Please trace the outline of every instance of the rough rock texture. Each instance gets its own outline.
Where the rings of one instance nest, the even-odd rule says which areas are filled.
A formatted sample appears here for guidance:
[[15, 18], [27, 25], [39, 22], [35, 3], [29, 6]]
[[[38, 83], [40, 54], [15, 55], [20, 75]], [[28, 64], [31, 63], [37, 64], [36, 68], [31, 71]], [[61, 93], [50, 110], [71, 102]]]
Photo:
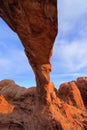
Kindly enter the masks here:
[[[2, 107], [3, 101], [4, 103], [3, 109], [4, 110], [0, 111], [0, 130], [87, 130], [87, 110], [84, 104], [85, 104], [84, 99], [86, 93], [87, 96], [87, 90], [83, 96], [82, 98], [81, 95], [81, 94], [78, 88], [83, 88], [83, 92], [87, 85], [85, 84], [87, 80], [87, 78], [86, 77], [84, 81], [83, 77], [76, 81], [62, 84], [58, 91], [55, 87], [55, 91], [58, 96], [54, 98], [54, 96], [51, 96], [52, 99], [51, 100], [49, 106], [44, 104], [38, 104], [37, 99], [37, 92], [35, 87], [29, 88], [27, 89], [23, 87], [20, 87], [13, 82], [15, 81], [10, 80], [6, 80], [0, 81], [0, 98], [3, 97], [2, 104], [0, 104], [0, 108]], [[8, 101], [9, 105], [13, 106], [13, 111], [11, 108], [9, 112], [8, 110], [8, 105], [4, 105], [7, 104]], [[79, 81], [79, 86], [76, 85], [78, 82]], [[82, 83], [82, 81], [84, 83], [84, 87]], [[68, 86], [68, 84], [70, 86], [70, 90]], [[73, 103], [77, 103], [78, 105], [77, 105]], [[68, 93], [67, 95], [66, 97], [66, 93]], [[81, 80], [81, 85], [80, 83]], [[80, 101], [81, 99], [81, 103]]]
[[84, 102], [86, 109], [87, 107], [87, 77], [80, 77], [82, 78], [78, 78], [76, 83], [81, 93], [82, 98]]
[[46, 92], [47, 87], [50, 87], [49, 82], [50, 84], [50, 73], [51, 69], [50, 58], [51, 58], [54, 41], [57, 34], [57, 0], [0, 0], [0, 16], [12, 29], [14, 31], [17, 33], [25, 49], [25, 52], [32, 67], [35, 74], [36, 79], [38, 96], [41, 101], [42, 99], [42, 102], [45, 102], [47, 95], [47, 90]]
[[84, 104], [82, 99], [81, 94], [79, 90], [76, 85], [75, 81], [71, 81], [73, 82], [66, 83], [61, 85], [58, 91], [58, 97], [59, 97], [63, 100], [69, 104], [77, 107], [83, 109], [85, 109]]
[[0, 95], [0, 113], [6, 114], [4, 113], [9, 113], [13, 112], [14, 106], [7, 102], [3, 95]]

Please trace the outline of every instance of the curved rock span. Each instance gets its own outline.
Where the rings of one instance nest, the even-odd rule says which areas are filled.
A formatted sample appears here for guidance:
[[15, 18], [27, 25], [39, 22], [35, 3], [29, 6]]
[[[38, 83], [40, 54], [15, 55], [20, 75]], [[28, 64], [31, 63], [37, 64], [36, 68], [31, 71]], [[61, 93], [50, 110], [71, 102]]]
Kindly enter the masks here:
[[43, 103], [47, 95], [47, 87], [52, 86], [53, 86], [51, 83], [51, 86], [49, 85], [50, 81], [50, 73], [51, 69], [50, 58], [51, 58], [54, 41], [57, 34], [57, 0], [15, 0], [0, 0], [0, 17], [9, 25], [11, 29], [17, 33], [25, 49], [25, 52], [28, 58], [29, 62], [32, 67], [35, 74], [37, 86], [38, 96], [40, 96], [40, 100], [42, 96]]

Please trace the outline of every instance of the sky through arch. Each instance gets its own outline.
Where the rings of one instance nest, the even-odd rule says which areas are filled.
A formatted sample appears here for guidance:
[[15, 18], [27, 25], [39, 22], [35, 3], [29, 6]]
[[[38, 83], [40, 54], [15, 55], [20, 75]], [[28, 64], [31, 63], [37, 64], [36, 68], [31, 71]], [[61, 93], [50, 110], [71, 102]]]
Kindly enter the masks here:
[[24, 52], [24, 49], [16, 33], [11, 30], [5, 22], [1, 19], [0, 20], [0, 80], [7, 79], [11, 79], [15, 80], [15, 82], [22, 86], [26, 85], [24, 86], [28, 87], [29, 86], [35, 85], [35, 81], [33, 72], [29, 64], [26, 56]]

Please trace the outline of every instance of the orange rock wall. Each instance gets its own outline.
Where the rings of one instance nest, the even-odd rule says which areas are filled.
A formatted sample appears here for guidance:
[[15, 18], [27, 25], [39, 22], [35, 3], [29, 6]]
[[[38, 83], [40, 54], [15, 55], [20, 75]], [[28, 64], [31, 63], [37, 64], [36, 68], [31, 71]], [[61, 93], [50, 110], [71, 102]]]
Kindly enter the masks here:
[[[11, 80], [6, 80], [0, 81], [0, 97], [1, 101], [0, 108], [0, 130], [87, 130], [87, 109], [85, 105], [86, 102], [83, 101], [87, 101], [83, 98], [87, 96], [87, 90], [83, 95], [79, 89], [79, 87], [83, 90], [83, 92], [84, 92], [87, 86], [87, 78], [83, 79], [84, 78], [80, 78], [79, 80], [62, 84], [58, 90], [55, 88], [56, 93], [57, 95], [55, 96], [54, 97], [52, 92], [51, 96], [51, 100], [49, 106], [44, 104], [38, 105], [37, 98], [37, 94], [36, 87], [28, 88], [21, 87], [15, 84], [15, 82]], [[14, 109], [12, 109], [12, 106], [14, 106]], [[79, 83], [79, 85], [78, 87], [77, 83]], [[49, 90], [47, 91], [51, 91], [53, 90]], [[84, 87], [83, 85], [84, 83]], [[3, 106], [3, 110], [2, 108]]]

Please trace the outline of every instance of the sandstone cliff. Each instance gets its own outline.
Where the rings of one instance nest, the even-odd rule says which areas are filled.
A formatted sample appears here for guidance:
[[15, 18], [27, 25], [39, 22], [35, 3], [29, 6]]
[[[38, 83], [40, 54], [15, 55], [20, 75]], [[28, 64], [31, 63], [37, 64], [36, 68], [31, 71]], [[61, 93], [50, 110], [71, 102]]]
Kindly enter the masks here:
[[10, 80], [6, 80], [0, 81], [0, 130], [87, 130], [87, 90], [86, 92], [87, 86], [87, 79], [86, 77], [84, 78], [78, 78], [77, 81], [74, 81], [62, 84], [58, 90], [55, 87], [55, 90], [54, 90], [57, 96], [54, 99], [54, 95], [51, 95], [51, 101], [48, 102], [50, 102], [49, 105], [43, 105], [41, 101], [38, 105], [37, 96], [37, 92], [35, 87], [32, 87], [27, 89], [23, 87], [18, 86], [14, 81]]

